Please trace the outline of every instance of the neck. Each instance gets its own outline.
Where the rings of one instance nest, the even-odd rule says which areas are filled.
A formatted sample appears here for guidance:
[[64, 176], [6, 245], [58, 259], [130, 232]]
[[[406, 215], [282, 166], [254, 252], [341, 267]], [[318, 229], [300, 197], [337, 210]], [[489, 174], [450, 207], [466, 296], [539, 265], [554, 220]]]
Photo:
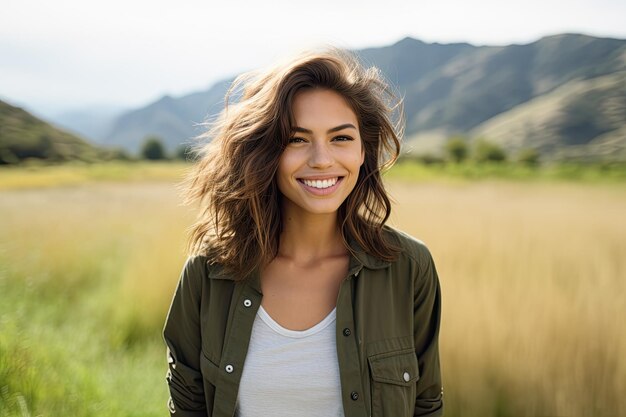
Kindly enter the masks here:
[[305, 264], [329, 257], [345, 255], [348, 251], [343, 242], [338, 222], [337, 213], [317, 214], [305, 213], [301, 211], [297, 212], [286, 211], [283, 217], [283, 230], [280, 236], [278, 256], [290, 259], [297, 263]]

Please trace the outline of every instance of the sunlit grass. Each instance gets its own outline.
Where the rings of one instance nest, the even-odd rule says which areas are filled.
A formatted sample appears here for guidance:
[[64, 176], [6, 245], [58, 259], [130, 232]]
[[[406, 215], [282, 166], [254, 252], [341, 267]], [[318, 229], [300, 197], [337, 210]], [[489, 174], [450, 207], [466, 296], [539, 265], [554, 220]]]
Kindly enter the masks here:
[[175, 181], [181, 177], [190, 165], [180, 161], [148, 162], [131, 162], [115, 161], [90, 164], [82, 163], [69, 163], [57, 165], [43, 165], [37, 164], [24, 167], [20, 166], [6, 166], [0, 167], [0, 190], [34, 188], [46, 188], [62, 186], [72, 186], [87, 183], [108, 181], [109, 182], [148, 181]]
[[426, 242], [434, 255], [442, 284], [444, 309], [441, 346], [444, 387], [449, 415], [534, 415], [601, 416], [618, 415], [626, 406], [626, 338], [621, 317], [626, 317], [626, 283], [624, 279], [626, 268], [626, 223], [622, 220], [626, 207], [626, 191], [623, 187], [485, 182], [481, 184], [433, 185], [396, 184], [391, 188], [398, 201], [393, 218], [395, 223]]
[[[622, 220], [626, 207], [626, 189], [621, 185], [484, 181], [432, 182], [391, 182], [388, 187], [396, 200], [392, 223], [423, 240], [432, 251], [442, 284], [444, 305], [441, 348], [447, 416], [558, 415], [618, 415], [626, 406], [626, 339], [619, 318], [625, 316], [626, 225]], [[182, 206], [172, 183], [116, 183], [87, 180], [80, 185], [39, 189], [3, 190], [0, 197], [0, 416], [166, 416], [165, 349], [160, 336], [163, 323], [184, 259], [184, 237], [194, 212]]]
[[78, 187], [37, 190], [4, 191], [0, 203], [0, 242], [0, 291], [2, 295], [0, 345], [0, 416], [24, 416], [24, 406], [31, 415], [113, 416], [128, 415], [164, 415], [166, 395], [163, 362], [164, 354], [160, 331], [184, 257], [183, 248], [185, 230], [191, 219], [190, 212], [178, 205], [173, 187], [168, 184], [90, 184]]
[[398, 161], [389, 172], [384, 175], [391, 179], [399, 179], [413, 181], [464, 182], [486, 179], [521, 182], [560, 182], [599, 183], [626, 183], [626, 163], [600, 163], [594, 164], [558, 163], [535, 166], [529, 166], [517, 163], [477, 163], [469, 161], [463, 163], [427, 164], [421, 163], [408, 159]]

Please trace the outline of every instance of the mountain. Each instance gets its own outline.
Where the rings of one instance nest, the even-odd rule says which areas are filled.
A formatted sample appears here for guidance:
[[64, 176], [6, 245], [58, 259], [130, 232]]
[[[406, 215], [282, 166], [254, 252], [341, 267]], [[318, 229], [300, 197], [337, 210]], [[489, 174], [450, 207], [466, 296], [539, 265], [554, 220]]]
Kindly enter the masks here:
[[626, 161], [626, 122], [626, 70], [612, 74], [586, 79], [577, 79], [566, 83], [548, 93], [539, 96], [498, 115], [475, 127], [470, 133], [475, 137], [487, 137], [507, 150], [514, 152], [531, 144], [542, 153], [551, 154], [559, 158], [593, 159], [597, 157], [604, 159], [613, 158]]
[[[603, 39], [582, 35], [566, 34], [546, 37], [527, 45], [513, 45], [502, 47], [481, 47], [466, 51], [421, 79], [406, 89], [407, 132], [417, 150], [420, 146], [420, 139], [437, 133], [439, 137], [433, 144], [440, 147], [446, 137], [454, 133], [467, 133], [495, 117], [542, 95], [549, 94], [557, 88], [575, 80], [588, 80], [610, 74], [620, 73], [626, 71], [626, 40]], [[571, 144], [574, 131], [562, 129], [556, 134], [551, 136], [551, 144], [543, 147], [544, 155], [556, 157], [556, 149]], [[563, 116], [571, 120], [560, 120], [565, 125], [574, 125], [582, 123], [574, 118], [580, 115], [571, 112]], [[524, 147], [534, 146], [535, 136], [526, 136], [522, 143]], [[623, 98], [626, 94], [626, 86], [616, 85], [616, 93]], [[598, 96], [597, 103], [603, 103], [610, 96]], [[521, 140], [517, 136], [509, 140]]]
[[72, 134], [57, 128], [39, 119], [22, 109], [0, 100], [0, 165], [17, 163], [27, 158], [44, 159], [49, 161], [58, 162], [73, 160], [95, 161], [105, 157], [111, 152], [95, 147], [82, 139]]
[[80, 136], [89, 138], [98, 144], [109, 132], [116, 118], [128, 110], [114, 106], [89, 106], [87, 107], [64, 111], [65, 112], [42, 118], [53, 120], [55, 125], [62, 129], [72, 132]]
[[620, 56], [626, 52], [626, 41], [594, 38], [582, 35], [560, 35], [545, 38], [527, 45], [514, 45], [503, 47], [478, 47], [460, 54], [406, 89], [406, 106], [410, 111], [408, 130], [412, 132], [443, 127], [448, 129], [465, 131], [504, 111], [508, 110], [539, 95], [544, 94], [565, 83], [577, 78], [590, 78], [626, 69], [626, 64]]
[[[581, 34], [562, 34], [544, 37], [532, 43], [501, 46], [476, 46], [465, 43], [446, 44], [428, 43], [407, 37], [392, 45], [355, 51], [366, 64], [378, 66], [395, 87], [398, 95], [403, 97], [406, 120], [406, 149], [413, 149], [414, 153], [426, 152], [441, 153], [446, 138], [455, 134], [478, 135], [514, 148], [537, 147], [546, 159], [587, 154], [591, 159], [616, 156], [606, 150], [626, 142], [623, 113], [626, 88], [619, 78], [626, 70], [626, 40], [594, 37]], [[223, 97], [232, 79], [221, 81], [205, 91], [177, 98], [167, 96], [143, 108], [128, 112], [117, 118], [103, 143], [121, 146], [136, 153], [145, 135], [154, 134], [162, 137], [170, 151], [182, 143], [187, 143], [204, 129], [197, 124], [216, 115], [223, 106]], [[537, 119], [528, 108], [541, 106], [540, 117], [550, 119], [534, 129], [524, 129], [512, 122], [526, 113], [524, 120]], [[606, 80], [613, 80], [610, 88], [602, 88]], [[585, 105], [591, 97], [594, 105]], [[541, 126], [549, 126], [549, 131], [543, 131]], [[502, 128], [511, 124], [511, 129]]]
[[137, 109], [123, 114], [114, 121], [109, 132], [100, 143], [110, 146], [120, 146], [135, 153], [139, 150], [145, 137], [149, 135], [155, 135], [161, 137], [167, 150], [173, 151], [181, 144], [191, 142], [191, 138], [202, 132], [201, 123], [205, 122], [208, 115], [217, 115], [223, 106], [223, 98], [233, 79], [220, 81], [206, 91], [191, 94], [178, 98], [166, 96], [143, 108]]

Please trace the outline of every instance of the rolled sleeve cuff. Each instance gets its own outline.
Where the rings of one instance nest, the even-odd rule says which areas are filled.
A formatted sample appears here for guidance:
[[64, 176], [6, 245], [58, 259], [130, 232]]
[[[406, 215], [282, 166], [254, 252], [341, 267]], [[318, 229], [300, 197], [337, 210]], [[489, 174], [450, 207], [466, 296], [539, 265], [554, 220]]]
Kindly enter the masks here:
[[171, 396], [167, 404], [169, 412], [171, 417], [207, 417], [207, 411], [196, 411], [178, 410], [175, 406]]

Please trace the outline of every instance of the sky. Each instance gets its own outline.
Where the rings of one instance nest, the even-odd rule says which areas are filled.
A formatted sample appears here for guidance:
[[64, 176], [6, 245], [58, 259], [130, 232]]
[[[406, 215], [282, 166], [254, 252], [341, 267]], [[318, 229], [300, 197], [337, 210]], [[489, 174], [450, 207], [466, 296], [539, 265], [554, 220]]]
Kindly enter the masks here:
[[459, 0], [387, 0], [380, 2], [344, 0], [292, 0], [260, 1], [224, 0], [220, 2], [193, 0], [166, 1], [158, 0], [55, 0], [0, 0], [0, 98], [42, 115], [51, 115], [84, 108], [129, 108], [141, 107], [167, 94], [175, 97], [207, 89], [215, 82], [247, 70], [265, 66], [306, 48], [330, 44], [351, 49], [390, 45], [408, 36], [427, 42], [466, 42], [476, 45], [498, 45], [530, 43], [544, 36], [562, 33], [581, 33], [601, 37], [626, 38], [626, 0], [527, 0], [523, 2], [488, 0], [470, 2]]

